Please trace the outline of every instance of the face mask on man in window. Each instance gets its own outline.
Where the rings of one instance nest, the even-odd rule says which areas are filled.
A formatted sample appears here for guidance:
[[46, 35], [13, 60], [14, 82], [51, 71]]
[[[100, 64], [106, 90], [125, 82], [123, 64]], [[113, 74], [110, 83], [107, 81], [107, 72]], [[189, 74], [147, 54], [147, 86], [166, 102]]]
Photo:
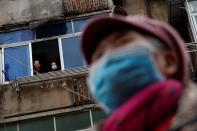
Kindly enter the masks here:
[[52, 62], [51, 65], [52, 71], [58, 70], [56, 69], [58, 68], [56, 63], [54, 62]]

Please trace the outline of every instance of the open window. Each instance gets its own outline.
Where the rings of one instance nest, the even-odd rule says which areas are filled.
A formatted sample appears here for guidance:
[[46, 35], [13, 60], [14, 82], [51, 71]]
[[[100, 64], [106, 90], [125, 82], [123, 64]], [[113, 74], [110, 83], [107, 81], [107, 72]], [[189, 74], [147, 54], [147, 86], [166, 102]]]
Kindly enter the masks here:
[[[33, 30], [29, 29], [23, 29], [5, 33], [0, 33], [0, 83], [3, 82], [3, 83], [9, 80], [16, 79], [20, 77], [32, 76], [34, 74], [40, 73], [44, 73], [61, 70], [86, 66], [85, 62], [82, 56], [80, 49], [80, 37], [87, 23], [88, 17], [78, 19], [70, 20], [65, 22], [57, 23], [43, 25]], [[35, 70], [33, 74], [32, 67]]]
[[[32, 61], [34, 69], [37, 72], [34, 72], [34, 74], [39, 73], [45, 73], [47, 72], [61, 70], [60, 54], [59, 51], [58, 40], [57, 39], [51, 40], [50, 40], [39, 42], [32, 43], [32, 47], [33, 63]], [[55, 65], [56, 67], [56, 68], [54, 67]]]

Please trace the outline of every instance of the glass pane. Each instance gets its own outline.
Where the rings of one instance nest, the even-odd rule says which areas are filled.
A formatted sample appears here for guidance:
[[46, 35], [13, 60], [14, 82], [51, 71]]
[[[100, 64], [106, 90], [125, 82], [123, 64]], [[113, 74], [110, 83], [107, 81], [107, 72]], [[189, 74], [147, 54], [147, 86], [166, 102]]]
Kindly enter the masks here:
[[20, 131], [54, 131], [54, 129], [53, 118], [43, 118], [39, 119], [31, 120], [20, 122], [19, 125]]
[[26, 41], [33, 40], [34, 38], [34, 34], [32, 30], [19, 30], [21, 31], [17, 31], [5, 33], [1, 33], [0, 36], [0, 44], [8, 44], [13, 43]]
[[197, 13], [197, 1], [191, 1], [190, 3], [189, 1], [189, 6], [191, 13]]
[[31, 73], [30, 67], [29, 54], [29, 50], [28, 46], [17, 46], [19, 47], [5, 48], [4, 53], [4, 58], [5, 58], [4, 60], [6, 76], [10, 79], [14, 79], [18, 77], [29, 76]]
[[74, 32], [83, 32], [84, 29], [87, 23], [87, 19], [83, 19], [79, 20], [75, 20], [74, 23]]
[[104, 120], [107, 116], [107, 115], [104, 111], [100, 110], [95, 110], [93, 111], [92, 112], [92, 116], [94, 124], [96, 124], [96, 122]]
[[84, 66], [85, 64], [81, 53], [80, 46], [80, 37], [74, 37], [72, 38], [62, 39], [62, 45], [63, 51], [64, 63], [65, 69], [77, 67]]
[[56, 117], [56, 121], [57, 131], [73, 131], [78, 130], [85, 129], [91, 126], [90, 117], [89, 112], [80, 112], [76, 113], [69, 113], [66, 115], [62, 116], [58, 116]]
[[192, 17], [192, 19], [194, 22], [193, 21], [195, 29], [195, 30], [197, 34], [197, 16], [193, 16], [195, 17]]
[[0, 131], [17, 131], [17, 124], [15, 123], [13, 124], [4, 124], [6, 125], [2, 124], [0, 127]]
[[36, 37], [37, 39], [49, 37], [61, 35], [72, 33], [72, 29], [71, 22], [65, 22], [67, 23], [62, 23], [50, 25], [38, 27], [36, 30]]

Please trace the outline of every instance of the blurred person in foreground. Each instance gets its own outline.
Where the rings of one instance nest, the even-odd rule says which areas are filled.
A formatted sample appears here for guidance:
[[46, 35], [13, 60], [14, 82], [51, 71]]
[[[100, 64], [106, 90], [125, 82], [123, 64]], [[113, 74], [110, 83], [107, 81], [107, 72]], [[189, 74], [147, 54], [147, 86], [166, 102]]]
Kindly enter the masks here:
[[109, 116], [101, 125], [97, 126], [97, 130], [108, 131], [145, 131], [192, 130], [190, 129], [197, 130], [195, 121], [197, 109], [193, 107], [197, 105], [197, 92], [195, 87], [189, 81], [189, 70], [190, 58], [185, 49], [183, 40], [173, 28], [164, 23], [144, 17], [134, 16], [133, 17], [129, 16], [125, 17], [121, 16], [104, 16], [93, 20], [89, 23], [84, 32], [81, 45], [84, 56], [87, 62], [90, 66], [90, 70], [88, 80], [89, 87], [93, 95], [107, 113], [109, 113]]

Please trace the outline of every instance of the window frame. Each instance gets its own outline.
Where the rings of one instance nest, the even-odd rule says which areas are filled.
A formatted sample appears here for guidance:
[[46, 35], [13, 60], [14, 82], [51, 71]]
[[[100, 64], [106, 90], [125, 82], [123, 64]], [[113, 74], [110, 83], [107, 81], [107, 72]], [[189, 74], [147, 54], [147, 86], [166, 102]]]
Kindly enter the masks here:
[[[5, 54], [4, 50], [7, 48], [10, 48], [22, 46], [28, 46], [30, 50], [30, 44], [32, 43], [28, 42], [21, 42], [23, 43], [18, 43], [15, 45], [5, 45], [1, 47], [0, 47], [2, 50], [2, 69], [4, 72], [5, 68], [5, 55], [4, 52]], [[31, 58], [32, 54], [30, 54], [31, 52], [29, 49], [29, 59], [30, 63], [28, 64], [30, 64], [30, 68], [31, 72], [30, 73], [31, 75], [29, 76], [32, 76], [33, 69], [32, 71], [33, 68], [31, 67], [33, 67], [32, 64], [32, 59]], [[5, 81], [5, 76], [2, 72], [2, 78], [1, 76], [2, 79], [1, 80], [3, 84], [9, 84], [9, 81]]]
[[3, 82], [2, 80], [4, 79], [2, 79], [4, 75], [2, 71], [3, 69], [4, 64], [3, 63], [3, 54], [2, 50], [4, 49], [0, 48], [0, 64], [1, 62], [0, 69], [0, 83], [4, 83]]
[[[35, 40], [26, 41], [14, 43], [8, 44], [4, 44], [0, 45], [0, 49], [2, 50], [2, 56], [1, 54], [2, 60], [2, 70], [5, 70], [5, 60], [4, 49], [9, 48], [21, 46], [27, 45], [29, 48], [29, 55], [30, 67], [29, 67], [31, 71], [30, 75], [27, 77], [33, 76], [34, 74], [33, 67], [32, 44], [37, 43], [35, 42], [40, 42], [50, 40], [57, 39], [58, 43], [59, 53], [60, 56], [61, 70], [65, 70], [64, 63], [63, 51], [62, 44], [62, 39], [67, 39], [75, 37], [80, 37], [82, 34], [82, 32], [75, 32], [74, 21], [79, 20], [79, 21], [84, 19], [88, 19], [92, 16], [84, 16], [84, 17], [73, 19], [71, 19], [64, 22], [71, 22], [71, 24], [72, 32], [70, 34], [66, 34], [62, 35], [49, 37], [38, 39], [36, 39], [36, 33], [34, 33], [35, 37]], [[1, 72], [2, 76], [0, 79], [0, 83], [5, 84], [9, 84], [9, 81], [5, 81], [5, 75], [2, 73]]]
[[197, 13], [191, 13], [190, 4], [191, 3], [187, 1], [189, 0], [186, 0], [185, 4], [187, 12], [190, 25], [193, 36], [194, 41], [197, 42]]

